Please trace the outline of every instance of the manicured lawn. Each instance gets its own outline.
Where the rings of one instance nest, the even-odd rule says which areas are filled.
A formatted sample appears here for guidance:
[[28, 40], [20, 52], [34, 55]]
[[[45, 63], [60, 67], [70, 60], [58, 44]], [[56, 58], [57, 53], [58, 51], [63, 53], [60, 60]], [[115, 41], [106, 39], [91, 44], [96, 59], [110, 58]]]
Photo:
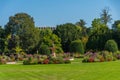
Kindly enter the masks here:
[[77, 62], [80, 60], [76, 60], [71, 63], [73, 64], [57, 64], [41, 65], [23, 65], [19, 64], [13, 65], [0, 65], [0, 80], [120, 80], [120, 61], [107, 62], [97, 63], [85, 63]]

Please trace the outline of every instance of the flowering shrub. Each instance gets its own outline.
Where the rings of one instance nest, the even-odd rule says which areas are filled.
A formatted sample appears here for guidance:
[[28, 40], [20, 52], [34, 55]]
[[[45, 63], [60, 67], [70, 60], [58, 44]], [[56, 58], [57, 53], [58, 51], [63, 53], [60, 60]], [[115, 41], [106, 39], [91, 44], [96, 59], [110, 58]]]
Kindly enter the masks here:
[[4, 56], [0, 56], [0, 64], [6, 64], [6, 60]]
[[35, 55], [31, 56], [33, 55], [28, 55], [26, 59], [24, 59], [23, 63], [24, 65], [37, 64], [61, 64], [66, 63], [67, 64], [72, 62], [70, 60], [65, 58], [65, 59], [61, 57], [52, 57], [48, 56], [50, 57], [43, 55], [45, 56], [38, 56], [40, 55], [34, 56]]
[[87, 52], [84, 56], [84, 58], [82, 62], [94, 62], [97, 55], [96, 53], [91, 52]]
[[49, 63], [49, 59], [44, 59], [43, 62], [43, 64], [48, 64]]
[[92, 57], [91, 56], [88, 60], [88, 62], [94, 62], [94, 58]]
[[82, 62], [98, 62], [111, 61], [115, 61], [116, 59], [120, 59], [120, 54], [113, 53], [108, 51], [103, 51], [99, 52], [87, 52], [84, 56], [84, 60], [83, 58]]
[[32, 55], [28, 55], [28, 59], [27, 57], [23, 62], [24, 65], [29, 65], [34, 64], [38, 64], [38, 62], [36, 58], [32, 58], [34, 57]]

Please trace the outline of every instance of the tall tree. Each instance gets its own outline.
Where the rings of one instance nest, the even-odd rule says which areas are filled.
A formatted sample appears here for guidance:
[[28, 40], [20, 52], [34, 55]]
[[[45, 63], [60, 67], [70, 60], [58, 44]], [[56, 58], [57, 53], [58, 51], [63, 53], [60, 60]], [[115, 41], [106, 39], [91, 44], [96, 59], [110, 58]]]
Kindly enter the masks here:
[[105, 46], [106, 41], [112, 38], [111, 33], [109, 29], [105, 24], [101, 23], [101, 20], [99, 19], [94, 19], [92, 22], [92, 27], [90, 31], [91, 31], [90, 34], [87, 44], [87, 49], [90, 50], [90, 49], [97, 50], [103, 50], [104, 48], [104, 44]]
[[113, 39], [117, 42], [119, 50], [120, 48], [120, 20], [118, 20], [114, 22], [112, 26], [113, 34]]
[[76, 25], [81, 27], [84, 28], [86, 24], [86, 22], [82, 19], [81, 18], [79, 22], [76, 22]]
[[13, 35], [18, 35], [20, 40], [19, 39], [20, 43], [20, 46], [24, 51], [29, 52], [33, 50], [31, 49], [34, 49], [36, 45], [37, 45], [39, 41], [39, 36], [38, 38], [39, 34], [39, 30], [35, 28], [34, 22], [33, 18], [29, 15], [25, 13], [19, 13], [15, 14], [13, 17], [12, 15], [9, 19], [9, 21], [6, 25], [5, 28], [6, 33]]
[[87, 29], [86, 25], [85, 27], [86, 23], [83, 19], [80, 19], [80, 21], [75, 23], [75, 25], [81, 27], [82, 31], [81, 29], [82, 33], [82, 35], [86, 37], [87, 35]]
[[109, 14], [109, 8], [107, 7], [103, 9], [101, 14], [100, 17], [100, 18], [103, 24], [104, 23], [106, 26], [108, 22], [111, 22], [112, 18], [111, 19], [111, 14]]
[[3, 53], [5, 48], [5, 31], [0, 25], [0, 53]]
[[[40, 38], [41, 36], [40, 42], [38, 46], [39, 52], [41, 52], [41, 46], [42, 46], [46, 47], [44, 46], [48, 47], [47, 50], [49, 48], [48, 52], [49, 50], [53, 51], [51, 50], [54, 49], [55, 53], [62, 53], [63, 51], [61, 47], [61, 40], [57, 35], [53, 34], [52, 30], [48, 28], [45, 29], [41, 29], [40, 32]], [[45, 53], [44, 52], [44, 54], [45, 54]]]
[[112, 26], [112, 29], [115, 30], [120, 30], [120, 20], [116, 20]]
[[61, 40], [62, 47], [65, 52], [69, 52], [70, 51], [69, 48], [71, 42], [75, 40], [83, 38], [82, 37], [81, 32], [81, 28], [71, 23], [65, 23], [67, 24], [57, 25], [56, 31], [55, 29], [54, 33], [57, 35], [59, 36], [57, 37], [60, 37], [62, 41]]

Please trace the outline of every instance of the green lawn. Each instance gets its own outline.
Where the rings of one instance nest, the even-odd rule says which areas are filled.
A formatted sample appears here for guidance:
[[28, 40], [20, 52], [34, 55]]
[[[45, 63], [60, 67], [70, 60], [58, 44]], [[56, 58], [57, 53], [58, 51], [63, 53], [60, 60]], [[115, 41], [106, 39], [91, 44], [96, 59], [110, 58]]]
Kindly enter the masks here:
[[107, 62], [97, 63], [85, 63], [77, 62], [80, 60], [76, 60], [71, 63], [73, 64], [58, 64], [54, 65], [56, 64], [42, 65], [23, 65], [19, 64], [13, 65], [0, 65], [0, 80], [120, 80], [120, 61]]

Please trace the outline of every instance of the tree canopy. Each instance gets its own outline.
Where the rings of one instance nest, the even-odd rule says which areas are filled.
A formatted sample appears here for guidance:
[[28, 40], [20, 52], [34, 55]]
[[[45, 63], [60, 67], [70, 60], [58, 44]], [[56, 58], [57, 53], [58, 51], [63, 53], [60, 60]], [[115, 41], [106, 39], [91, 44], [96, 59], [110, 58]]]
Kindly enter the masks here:
[[12, 35], [10, 36], [17, 35], [19, 38], [19, 46], [25, 51], [29, 53], [33, 48], [34, 50], [34, 47], [36, 47], [39, 41], [39, 30], [36, 28], [35, 27], [33, 19], [31, 16], [25, 13], [19, 13], [15, 14], [15, 15], [10, 17], [9, 20], [10, 21], [6, 24], [5, 28], [5, 32], [6, 30], [7, 35]]
[[102, 22], [106, 25], [107, 25], [107, 23], [111, 22], [112, 18], [111, 19], [111, 14], [109, 14], [110, 9], [107, 7], [105, 7], [102, 11], [101, 16], [100, 14], [101, 18], [100, 18]]
[[[18, 53], [21, 51], [34, 54], [34, 53], [49, 54], [53, 52], [57, 53], [70, 52], [71, 50], [71, 43], [77, 40], [80, 40], [80, 43], [82, 43], [85, 50], [85, 51], [90, 50], [95, 50], [99, 51], [100, 50], [104, 50], [105, 43], [109, 40], [115, 40], [118, 45], [118, 49], [120, 49], [120, 20], [116, 20], [112, 25], [112, 30], [109, 25], [106, 25], [112, 20], [111, 15], [108, 8], [104, 8], [102, 11], [101, 15], [100, 13], [100, 18], [95, 18], [92, 22], [91, 27], [86, 26], [86, 21], [82, 19], [81, 19], [77, 22], [73, 24], [74, 23], [70, 23], [60, 24], [55, 27], [54, 30], [46, 27], [42, 28], [36, 27], [34, 21], [33, 17], [26, 13], [18, 13], [14, 15], [9, 17], [9, 21], [7, 23], [4, 27], [0, 27], [0, 53], [4, 53], [2, 52], [9, 53]], [[76, 42], [75, 45], [77, 45]], [[84, 52], [79, 52], [82, 53]], [[78, 47], [80, 47], [79, 45]]]
[[71, 41], [78, 39], [81, 39], [81, 31], [80, 27], [78, 27], [75, 25], [71, 23], [67, 23], [65, 24], [57, 25], [56, 30], [54, 31], [56, 35], [59, 35], [57, 36], [61, 38], [61, 41], [62, 47], [65, 52], [69, 52], [69, 48]]

